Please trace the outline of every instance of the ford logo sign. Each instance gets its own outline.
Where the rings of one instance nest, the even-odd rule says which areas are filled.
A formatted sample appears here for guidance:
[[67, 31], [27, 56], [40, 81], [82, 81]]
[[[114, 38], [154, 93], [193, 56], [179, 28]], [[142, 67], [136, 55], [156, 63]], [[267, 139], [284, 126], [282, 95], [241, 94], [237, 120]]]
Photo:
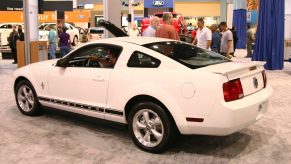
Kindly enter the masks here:
[[153, 1], [153, 6], [160, 7], [164, 5], [164, 1]]
[[78, 15], [78, 18], [83, 19], [87, 18], [86, 17], [85, 15]]
[[255, 76], [253, 79], [253, 84], [255, 88], [258, 88], [258, 80]]

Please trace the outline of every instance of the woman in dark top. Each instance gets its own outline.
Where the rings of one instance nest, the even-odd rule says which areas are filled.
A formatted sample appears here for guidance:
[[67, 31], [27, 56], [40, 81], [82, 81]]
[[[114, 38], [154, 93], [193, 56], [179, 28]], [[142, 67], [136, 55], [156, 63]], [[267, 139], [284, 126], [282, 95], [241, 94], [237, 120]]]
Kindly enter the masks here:
[[20, 24], [18, 27], [18, 40], [23, 41], [24, 41], [24, 34], [22, 30], [22, 26]]
[[63, 57], [67, 54], [69, 53], [70, 49], [70, 35], [66, 33], [67, 28], [64, 27], [62, 30], [62, 34], [61, 32], [59, 36], [60, 49], [61, 53], [61, 57]]
[[235, 51], [237, 42], [238, 42], [237, 30], [235, 26], [233, 26], [231, 30], [231, 31], [233, 35], [233, 51], [234, 49], [233, 54]]

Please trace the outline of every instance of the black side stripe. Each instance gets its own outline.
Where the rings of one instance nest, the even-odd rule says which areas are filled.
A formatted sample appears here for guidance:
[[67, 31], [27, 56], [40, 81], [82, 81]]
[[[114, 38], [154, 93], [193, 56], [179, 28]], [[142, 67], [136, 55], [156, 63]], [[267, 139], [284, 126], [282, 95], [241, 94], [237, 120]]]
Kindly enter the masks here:
[[43, 97], [39, 97], [38, 96], [39, 100], [44, 101], [50, 101], [50, 99], [48, 98]]
[[123, 116], [123, 112], [121, 111], [116, 110], [112, 109], [105, 109], [105, 112], [109, 114], [118, 115]]
[[41, 101], [44, 101], [56, 104], [67, 106], [81, 109], [86, 110], [88, 110], [96, 112], [105, 112], [105, 113], [114, 115], [123, 116], [123, 112], [118, 110], [112, 109], [108, 109], [110, 108], [104, 109], [105, 108], [89, 105], [83, 104], [71, 102], [62, 100], [52, 99], [44, 97], [39, 97], [37, 98]]

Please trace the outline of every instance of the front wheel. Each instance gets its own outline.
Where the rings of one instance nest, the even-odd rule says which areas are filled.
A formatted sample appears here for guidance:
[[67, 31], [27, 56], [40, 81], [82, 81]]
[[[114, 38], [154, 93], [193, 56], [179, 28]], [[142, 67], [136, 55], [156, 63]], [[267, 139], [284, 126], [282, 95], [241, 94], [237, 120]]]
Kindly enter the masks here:
[[160, 153], [167, 149], [170, 146], [174, 139], [175, 133], [174, 123], [173, 122], [163, 108], [157, 104], [150, 102], [146, 102], [144, 103], [139, 103], [133, 107], [129, 114], [129, 132], [134, 143], [140, 148], [145, 151], [153, 153]]
[[32, 85], [29, 81], [23, 80], [18, 83], [16, 87], [15, 94], [16, 102], [19, 109], [24, 115], [33, 116], [31, 115], [36, 115], [40, 113], [40, 105], [35, 91]]

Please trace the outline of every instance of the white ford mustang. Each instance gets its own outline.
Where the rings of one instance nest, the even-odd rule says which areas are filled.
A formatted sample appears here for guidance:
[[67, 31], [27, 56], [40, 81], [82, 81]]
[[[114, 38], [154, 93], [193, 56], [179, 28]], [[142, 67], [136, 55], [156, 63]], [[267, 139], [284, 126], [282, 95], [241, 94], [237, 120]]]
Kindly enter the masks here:
[[227, 135], [239, 131], [254, 123], [264, 115], [268, 108], [269, 98], [272, 93], [272, 89], [268, 84], [262, 62], [255, 62], [244, 63], [231, 61], [224, 57], [214, 53], [183, 42], [158, 38], [136, 38], [122, 37], [100, 40], [87, 44], [75, 50], [60, 60], [50, 60], [29, 65], [14, 71], [15, 79], [14, 87], [17, 106], [24, 115], [34, 115], [41, 111], [40, 106], [45, 106], [117, 122], [128, 124], [130, 134], [135, 144], [143, 150], [156, 153], [164, 150], [173, 142], [176, 131], [182, 134]]

